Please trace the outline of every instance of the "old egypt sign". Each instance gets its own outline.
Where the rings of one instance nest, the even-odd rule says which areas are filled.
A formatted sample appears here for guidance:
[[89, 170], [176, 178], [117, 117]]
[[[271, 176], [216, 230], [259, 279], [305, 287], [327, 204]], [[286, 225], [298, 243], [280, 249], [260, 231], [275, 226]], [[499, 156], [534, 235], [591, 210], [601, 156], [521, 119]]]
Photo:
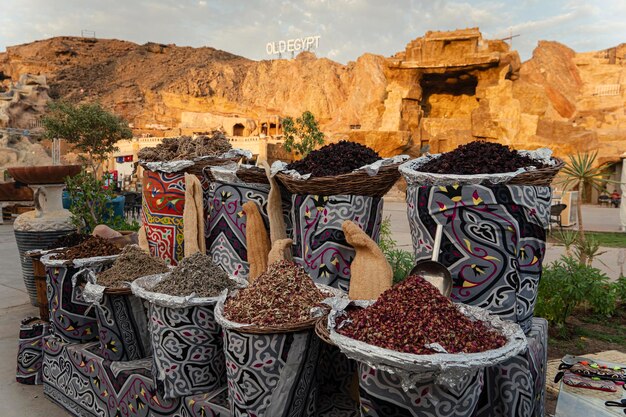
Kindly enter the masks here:
[[294, 52], [316, 48], [319, 46], [320, 35], [311, 36], [293, 39], [270, 42], [266, 43], [266, 52], [271, 55], [277, 54], [281, 54], [287, 52]]

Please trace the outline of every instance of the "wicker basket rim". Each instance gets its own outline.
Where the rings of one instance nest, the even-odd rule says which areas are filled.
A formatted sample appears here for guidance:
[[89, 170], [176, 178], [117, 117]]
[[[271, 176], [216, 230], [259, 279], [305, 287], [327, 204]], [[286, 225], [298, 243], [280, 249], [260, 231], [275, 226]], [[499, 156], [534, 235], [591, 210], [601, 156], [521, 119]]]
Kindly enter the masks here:
[[[276, 174], [276, 176], [279, 176], [281, 180], [285, 179], [289, 181], [300, 183], [305, 184], [303, 183], [326, 182], [330, 181], [334, 182], [338, 179], [346, 179], [365, 176], [370, 178], [374, 178], [378, 175], [370, 175], [364, 170], [356, 170], [351, 172], [332, 176], [312, 177], [305, 179], [299, 179], [285, 173], [281, 171]], [[388, 172], [389, 171], [397, 170], [399, 166], [405, 162], [397, 162], [387, 165], [381, 166], [378, 171]]]

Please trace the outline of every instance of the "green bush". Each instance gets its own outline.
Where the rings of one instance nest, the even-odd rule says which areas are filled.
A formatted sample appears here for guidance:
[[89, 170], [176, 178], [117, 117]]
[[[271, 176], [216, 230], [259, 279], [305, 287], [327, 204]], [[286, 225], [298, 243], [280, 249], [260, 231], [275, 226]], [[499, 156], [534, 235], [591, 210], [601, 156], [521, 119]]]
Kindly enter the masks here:
[[390, 217], [386, 217], [381, 223], [381, 227], [379, 241], [379, 246], [393, 270], [393, 280], [394, 284], [403, 280], [408, 274], [415, 264], [415, 260], [412, 252], [396, 248], [397, 242], [392, 238], [391, 225], [391, 221]]
[[598, 269], [582, 264], [575, 258], [563, 256], [558, 260], [544, 268], [538, 291], [538, 297], [535, 312], [537, 316], [545, 317], [550, 323], [562, 328], [567, 318], [571, 315], [576, 307], [588, 305], [594, 312], [605, 315], [611, 315], [616, 309], [617, 287], [609, 282], [607, 276]]
[[107, 220], [113, 218], [113, 208], [106, 204], [114, 197], [113, 191], [104, 187], [104, 182], [91, 174], [84, 171], [74, 177], [66, 179], [66, 184], [71, 204], [69, 209], [72, 215], [72, 221], [79, 231], [83, 233], [90, 233], [99, 224], [104, 224]]

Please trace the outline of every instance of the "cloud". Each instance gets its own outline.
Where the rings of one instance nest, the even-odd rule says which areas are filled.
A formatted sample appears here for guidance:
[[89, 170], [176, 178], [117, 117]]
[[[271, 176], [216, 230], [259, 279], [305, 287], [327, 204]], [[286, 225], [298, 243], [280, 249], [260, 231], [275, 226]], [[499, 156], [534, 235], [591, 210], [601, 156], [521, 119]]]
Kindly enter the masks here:
[[508, 36], [510, 30], [522, 35], [512, 41], [524, 59], [529, 57], [538, 40], [545, 39], [556, 40], [571, 46], [588, 49], [600, 49], [626, 41], [626, 2], [607, 2], [599, 0], [556, 0], [548, 2], [536, 0], [519, 0], [515, 2], [500, 0], [398, 0], [391, 2], [375, 0], [251, 0], [243, 1], [221, 0], [112, 0], [105, 1], [61, 0], [3, 0], [4, 12], [0, 17], [0, 51], [6, 46], [58, 35], [80, 35], [81, 29], [95, 30], [97, 37], [125, 39], [139, 43], [151, 41], [194, 46], [210, 46], [254, 59], [266, 59], [265, 46], [267, 42], [311, 35], [321, 35], [320, 45], [316, 53], [345, 63], [368, 51], [388, 56], [404, 48], [406, 43], [430, 30], [451, 30], [479, 26], [486, 37], [497, 38]]

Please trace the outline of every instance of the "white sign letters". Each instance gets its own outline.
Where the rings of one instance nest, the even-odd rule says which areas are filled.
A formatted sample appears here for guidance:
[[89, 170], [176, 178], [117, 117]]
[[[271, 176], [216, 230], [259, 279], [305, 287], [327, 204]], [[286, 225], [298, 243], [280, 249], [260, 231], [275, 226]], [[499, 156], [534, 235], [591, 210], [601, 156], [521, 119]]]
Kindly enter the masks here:
[[266, 44], [266, 50], [267, 54], [271, 55], [280, 54], [287, 52], [296, 52], [304, 50], [308, 50], [319, 47], [319, 43], [320, 35], [314, 35], [316, 36], [311, 36], [300, 38], [270, 42]]

